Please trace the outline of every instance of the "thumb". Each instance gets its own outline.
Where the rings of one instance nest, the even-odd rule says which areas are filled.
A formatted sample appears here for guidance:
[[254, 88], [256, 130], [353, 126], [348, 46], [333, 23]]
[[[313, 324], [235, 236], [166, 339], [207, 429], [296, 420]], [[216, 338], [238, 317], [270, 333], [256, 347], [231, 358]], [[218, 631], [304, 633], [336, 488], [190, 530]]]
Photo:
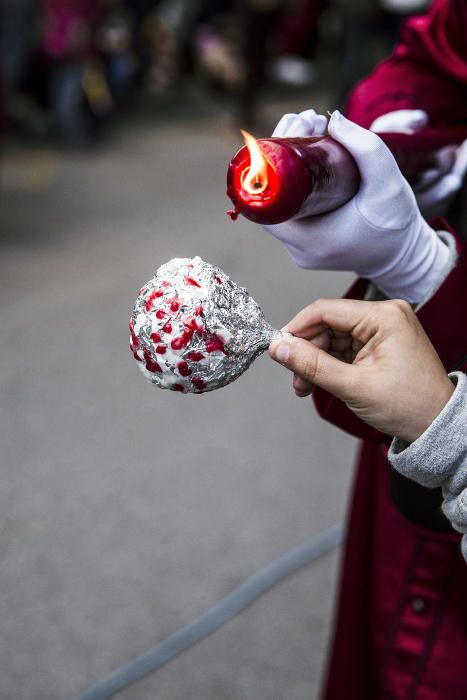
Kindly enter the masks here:
[[278, 362], [305, 380], [326, 390], [345, 401], [351, 400], [358, 386], [357, 377], [358, 371], [355, 366], [339, 360], [305, 339], [294, 337], [289, 338], [281, 338], [272, 342], [269, 348], [270, 357]]
[[372, 189], [378, 190], [390, 181], [391, 175], [396, 174], [400, 177], [400, 172], [396, 162], [391, 152], [377, 134], [364, 128], [345, 118], [337, 109], [332, 115], [328, 127], [328, 134], [346, 148], [353, 157], [359, 169], [363, 185], [365, 185], [368, 192]]
[[387, 113], [376, 118], [369, 127], [370, 130], [378, 133], [393, 132], [411, 134], [425, 127], [428, 122], [428, 115], [424, 110], [416, 109], [401, 109]]

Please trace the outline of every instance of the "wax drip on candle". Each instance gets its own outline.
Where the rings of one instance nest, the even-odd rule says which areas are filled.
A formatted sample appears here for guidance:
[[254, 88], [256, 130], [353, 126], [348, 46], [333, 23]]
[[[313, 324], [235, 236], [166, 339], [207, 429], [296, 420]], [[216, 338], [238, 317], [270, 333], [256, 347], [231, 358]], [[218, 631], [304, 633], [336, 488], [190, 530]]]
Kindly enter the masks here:
[[220, 269], [196, 257], [192, 259], [173, 259], [159, 268], [154, 276], [140, 291], [130, 320], [131, 350], [139, 368], [147, 379], [156, 386], [183, 393], [201, 393], [225, 386], [239, 377], [260, 353], [265, 351], [272, 339], [286, 334], [276, 330], [265, 320], [261, 309], [244, 288], [237, 285]]

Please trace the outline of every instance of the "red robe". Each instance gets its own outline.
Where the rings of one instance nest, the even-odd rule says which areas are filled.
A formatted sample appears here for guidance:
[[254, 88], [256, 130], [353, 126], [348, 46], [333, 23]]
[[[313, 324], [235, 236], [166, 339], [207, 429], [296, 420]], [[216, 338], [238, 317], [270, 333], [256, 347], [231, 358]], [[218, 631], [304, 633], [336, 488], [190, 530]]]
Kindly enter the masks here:
[[[363, 423], [338, 400], [322, 390], [314, 390], [314, 401], [321, 416], [364, 441], [360, 450], [348, 525], [348, 536], [341, 574], [340, 593], [333, 643], [323, 697], [327, 700], [465, 700], [467, 696], [467, 566], [460, 551], [460, 535], [451, 530], [440, 512], [439, 490], [426, 490], [391, 472], [387, 459], [387, 437]], [[467, 102], [465, 98], [467, 15], [467, 0], [435, 0], [428, 15], [410, 19], [392, 56], [378, 66], [374, 72], [357, 86], [349, 101], [348, 116], [367, 128], [376, 117], [396, 109], [423, 108], [429, 113], [431, 126], [444, 127], [467, 122]], [[459, 262], [432, 299], [420, 309], [418, 317], [436, 348], [447, 370], [467, 368], [467, 244], [458, 238]], [[363, 299], [367, 286], [366, 280], [358, 280], [347, 296]], [[434, 221], [432, 226], [437, 230], [449, 228], [444, 221]]]

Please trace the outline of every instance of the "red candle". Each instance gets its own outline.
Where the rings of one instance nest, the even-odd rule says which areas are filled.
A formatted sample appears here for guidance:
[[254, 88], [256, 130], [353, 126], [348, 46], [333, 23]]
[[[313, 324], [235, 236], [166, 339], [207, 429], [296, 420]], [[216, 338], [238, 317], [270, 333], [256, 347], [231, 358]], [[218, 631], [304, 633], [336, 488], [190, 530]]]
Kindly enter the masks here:
[[[234, 205], [234, 210], [227, 212], [235, 220], [240, 213], [251, 221], [263, 224], [277, 224], [297, 216], [310, 216], [327, 212], [342, 206], [357, 193], [360, 182], [359, 171], [353, 159], [347, 150], [329, 136], [294, 138], [265, 138], [257, 141], [246, 132], [242, 132], [247, 144], [240, 149], [229, 164], [227, 176], [227, 193]], [[414, 181], [420, 171], [434, 165], [434, 151], [445, 145], [459, 143], [467, 136], [467, 126], [442, 131], [427, 129], [412, 135], [389, 133], [379, 135], [393, 153], [402, 171], [409, 181]]]

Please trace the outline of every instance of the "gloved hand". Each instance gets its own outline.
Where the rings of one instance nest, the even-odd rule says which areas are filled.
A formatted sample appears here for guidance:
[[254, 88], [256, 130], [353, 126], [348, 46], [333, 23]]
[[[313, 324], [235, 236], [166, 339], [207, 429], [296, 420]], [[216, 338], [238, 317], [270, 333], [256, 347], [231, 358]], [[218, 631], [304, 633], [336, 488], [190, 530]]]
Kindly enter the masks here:
[[274, 130], [272, 136], [275, 137], [300, 137], [319, 136], [327, 133], [328, 119], [323, 115], [317, 113], [312, 109], [297, 114], [291, 113], [283, 115]]
[[[444, 215], [453, 199], [461, 187], [467, 168], [467, 140], [459, 146], [450, 145], [438, 150], [435, 155], [435, 163], [433, 167], [421, 173], [417, 182], [412, 185], [421, 212], [427, 219]], [[394, 132], [412, 134], [428, 125], [428, 114], [422, 110], [413, 110], [401, 109], [379, 116], [371, 125], [369, 129], [377, 133]]]
[[[292, 220], [279, 224], [263, 227], [282, 242], [297, 264], [309, 269], [349, 270], [374, 282], [387, 297], [404, 299], [412, 303], [421, 303], [433, 291], [445, 277], [453, 263], [450, 250], [423, 218], [417, 206], [413, 192], [401, 173], [390, 151], [377, 135], [355, 124], [336, 111], [329, 120], [328, 133], [351, 153], [360, 171], [361, 185], [355, 197], [337, 210], [318, 216]], [[314, 131], [315, 123], [320, 126], [322, 117], [315, 115], [307, 126], [305, 117], [301, 114], [295, 128], [289, 116], [286, 135], [300, 126]], [[287, 118], [283, 117], [278, 126]]]
[[369, 126], [370, 130], [379, 133], [395, 132], [396, 133], [412, 134], [428, 125], [428, 115], [424, 110], [416, 109], [399, 109], [380, 116]]

